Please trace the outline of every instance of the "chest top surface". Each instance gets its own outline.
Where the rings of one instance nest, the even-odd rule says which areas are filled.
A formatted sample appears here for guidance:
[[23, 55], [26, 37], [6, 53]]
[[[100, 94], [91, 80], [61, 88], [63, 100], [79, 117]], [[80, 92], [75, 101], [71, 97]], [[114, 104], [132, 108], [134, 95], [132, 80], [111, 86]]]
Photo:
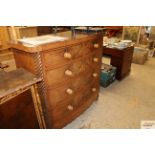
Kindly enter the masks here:
[[[61, 40], [58, 39], [58, 40], [51, 42], [49, 41], [48, 43], [44, 43], [39, 45], [40, 44], [33, 46], [35, 45], [25, 44], [24, 44], [20, 42], [14, 43], [16, 42], [11, 42], [10, 44], [12, 48], [20, 50], [31, 53], [34, 53], [47, 50], [60, 47], [61, 45], [61, 47], [65, 46], [64, 47], [69, 45], [78, 43], [79, 42], [86, 41], [91, 39], [95, 39], [95, 38], [97, 39], [98, 37], [102, 37], [102, 34], [86, 34], [74, 33], [74, 34], [70, 31], [66, 31], [68, 32], [63, 32], [55, 34], [54, 36], [54, 34], [50, 35], [58, 38], [65, 38], [63, 41], [63, 39]], [[32, 39], [31, 37], [30, 39]]]

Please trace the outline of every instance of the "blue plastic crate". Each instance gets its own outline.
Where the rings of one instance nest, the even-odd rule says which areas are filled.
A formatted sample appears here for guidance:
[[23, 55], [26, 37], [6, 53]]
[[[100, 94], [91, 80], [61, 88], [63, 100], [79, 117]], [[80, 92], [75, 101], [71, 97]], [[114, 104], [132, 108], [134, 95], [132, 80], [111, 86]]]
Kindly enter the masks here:
[[116, 77], [116, 67], [109, 65], [103, 63], [101, 69], [100, 82], [101, 86], [106, 87], [110, 85], [111, 83], [115, 81]]

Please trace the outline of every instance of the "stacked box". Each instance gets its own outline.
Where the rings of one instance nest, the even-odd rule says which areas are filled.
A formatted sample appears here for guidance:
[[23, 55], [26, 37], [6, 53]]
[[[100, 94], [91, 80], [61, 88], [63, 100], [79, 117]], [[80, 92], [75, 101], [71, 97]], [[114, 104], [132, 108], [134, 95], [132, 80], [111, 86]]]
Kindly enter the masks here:
[[106, 87], [108, 86], [115, 81], [116, 77], [116, 67], [115, 67], [111, 65], [109, 65], [102, 63], [101, 70], [100, 82], [101, 86]]
[[144, 64], [148, 58], [148, 54], [149, 50], [145, 48], [135, 47], [134, 50], [132, 61], [133, 63], [140, 64]]

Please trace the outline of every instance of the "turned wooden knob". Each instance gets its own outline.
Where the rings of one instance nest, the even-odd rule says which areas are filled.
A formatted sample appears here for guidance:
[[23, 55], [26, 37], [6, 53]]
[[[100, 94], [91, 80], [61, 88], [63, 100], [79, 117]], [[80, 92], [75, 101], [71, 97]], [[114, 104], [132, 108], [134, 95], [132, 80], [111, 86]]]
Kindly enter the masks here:
[[73, 95], [73, 90], [69, 88], [66, 90], [67, 94], [71, 95], [72, 93]]
[[96, 88], [92, 88], [92, 92], [96, 92], [97, 89]]
[[68, 105], [67, 108], [68, 110], [72, 111], [74, 109], [72, 105]]
[[97, 43], [95, 43], [94, 46], [94, 48], [99, 48], [99, 44]]
[[98, 62], [100, 60], [97, 58], [93, 58], [94, 63], [95, 62]]
[[97, 77], [99, 75], [97, 73], [93, 73], [93, 77]]
[[74, 75], [73, 74], [72, 71], [68, 70], [66, 70], [65, 73], [65, 75], [70, 76]]
[[64, 53], [64, 58], [69, 59], [73, 58], [72, 57], [71, 53], [67, 52]]

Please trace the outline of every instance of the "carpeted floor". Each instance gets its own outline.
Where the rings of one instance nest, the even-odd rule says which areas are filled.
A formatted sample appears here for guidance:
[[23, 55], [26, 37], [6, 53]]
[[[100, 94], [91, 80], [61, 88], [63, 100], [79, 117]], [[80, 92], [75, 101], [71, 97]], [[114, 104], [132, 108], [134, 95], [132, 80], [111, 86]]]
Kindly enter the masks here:
[[[100, 91], [99, 100], [96, 102], [74, 121], [66, 126], [65, 129], [86, 128], [93, 128], [102, 129], [106, 128], [110, 129], [125, 128], [140, 128], [140, 124], [142, 120], [155, 120], [155, 58], [150, 58], [144, 65], [132, 64], [132, 70], [129, 76], [120, 82], [116, 81], [107, 88], [101, 88]], [[108, 60], [104, 59], [108, 62]]]

